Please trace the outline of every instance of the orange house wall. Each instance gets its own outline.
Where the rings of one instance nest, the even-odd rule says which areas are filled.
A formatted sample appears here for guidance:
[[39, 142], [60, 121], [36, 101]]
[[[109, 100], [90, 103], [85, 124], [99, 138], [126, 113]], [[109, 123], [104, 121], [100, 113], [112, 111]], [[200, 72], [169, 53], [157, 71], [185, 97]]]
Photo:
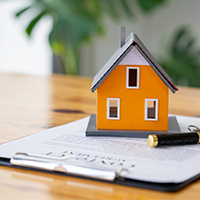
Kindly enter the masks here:
[[[157, 75], [154, 70], [150, 66], [144, 65], [145, 66], [137, 65], [128, 65], [129, 66], [140, 67], [139, 82], [139, 89], [126, 89], [126, 69], [127, 65], [122, 65], [118, 65], [111, 73], [102, 83], [97, 89], [97, 129], [107, 129], [142, 130], [155, 130], [166, 131], [168, 128], [168, 88]], [[158, 99], [158, 121], [145, 121], [145, 98], [154, 99]], [[120, 98], [120, 120], [112, 119], [107, 119], [107, 98]]]

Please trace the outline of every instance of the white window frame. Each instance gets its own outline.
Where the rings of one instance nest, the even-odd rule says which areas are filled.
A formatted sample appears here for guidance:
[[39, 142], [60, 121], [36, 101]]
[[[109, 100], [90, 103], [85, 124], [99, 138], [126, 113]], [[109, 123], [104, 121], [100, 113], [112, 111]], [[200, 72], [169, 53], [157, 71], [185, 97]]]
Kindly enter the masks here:
[[[120, 98], [107, 98], [107, 119], [111, 119], [118, 120], [120, 119]], [[117, 109], [118, 107], [117, 112], [117, 117], [110, 117], [110, 100], [117, 100]]]
[[[158, 121], [158, 99], [145, 99], [145, 120], [148, 121]], [[148, 101], [155, 101], [156, 102], [155, 111], [155, 119], [149, 118], [148, 118]]]
[[[140, 69], [139, 67], [127, 67], [126, 70], [126, 88], [129, 89], [139, 89], [139, 77], [140, 71], [139, 73]], [[137, 86], [129, 86], [129, 69], [137, 69]]]

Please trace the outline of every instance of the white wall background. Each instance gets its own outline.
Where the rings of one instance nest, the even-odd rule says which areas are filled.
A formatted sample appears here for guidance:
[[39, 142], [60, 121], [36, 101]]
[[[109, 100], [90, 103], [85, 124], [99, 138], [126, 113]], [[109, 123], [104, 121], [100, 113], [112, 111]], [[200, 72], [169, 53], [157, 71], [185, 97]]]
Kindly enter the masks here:
[[13, 1], [0, 1], [0, 72], [7, 72], [27, 74], [42, 75], [46, 75], [51, 73], [52, 63], [52, 56], [51, 51], [48, 44], [48, 37], [47, 37], [51, 27], [51, 19], [47, 18], [41, 21], [35, 29], [31, 38], [26, 35], [25, 30], [29, 21], [34, 17], [34, 13], [28, 13], [18, 19], [14, 16], [16, 12], [23, 8], [27, 5], [29, 5], [30, 0], [23, 1], [19, 0]]
[[[137, 10], [137, 19], [131, 22], [123, 21], [116, 25], [113, 21], [105, 18], [105, 22], [107, 29], [107, 34], [104, 36], [99, 38], [95, 38], [93, 43], [84, 47], [81, 51], [81, 74], [87, 76], [93, 76], [105, 63], [116, 50], [119, 46], [119, 25], [125, 25], [127, 36], [132, 32], [136, 33], [150, 51], [154, 54], [158, 54], [159, 44], [161, 38], [168, 38], [175, 29], [181, 25], [190, 25], [196, 35], [200, 38], [200, 28], [199, 24], [200, 14], [200, 0], [169, 0], [167, 4], [160, 7], [147, 16]], [[51, 28], [51, 19], [47, 18], [41, 21], [35, 29], [31, 39], [27, 37], [24, 31], [28, 21], [32, 17], [31, 14], [21, 17], [20, 20], [14, 17], [14, 13], [25, 6], [25, 4], [29, 4], [29, 0], [24, 1], [20, 0], [16, 0], [14, 1], [0, 1], [0, 71], [28, 74], [47, 75], [51, 73], [52, 63], [52, 55], [48, 43], [48, 34]]]

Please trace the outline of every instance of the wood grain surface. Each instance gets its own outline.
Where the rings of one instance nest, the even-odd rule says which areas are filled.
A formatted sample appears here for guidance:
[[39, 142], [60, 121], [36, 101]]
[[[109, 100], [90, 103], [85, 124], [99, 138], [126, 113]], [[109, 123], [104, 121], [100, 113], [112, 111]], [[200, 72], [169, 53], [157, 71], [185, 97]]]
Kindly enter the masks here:
[[[39, 131], [71, 122], [75, 120], [80, 119], [96, 112], [96, 95], [90, 92], [90, 87], [93, 79], [87, 78], [74, 77], [59, 75], [55, 75], [47, 77], [8, 74], [0, 73], [0, 143], [6, 142], [17, 138], [35, 133]], [[108, 183], [104, 183], [82, 179], [61, 176], [12, 168], [0, 166], [0, 199], [6, 200], [11, 199], [40, 199], [44, 200], [48, 199], [53, 200], [61, 199], [88, 200], [107, 200], [114, 199], [133, 200], [172, 199], [176, 200], [189, 199], [200, 199], [200, 179], [181, 190], [175, 193], [168, 193], [125, 186], [116, 185]], [[170, 106], [169, 110], [170, 114], [186, 115], [191, 116], [200, 116], [200, 89], [195, 88], [179, 87], [180, 90], [174, 95], [170, 93]]]

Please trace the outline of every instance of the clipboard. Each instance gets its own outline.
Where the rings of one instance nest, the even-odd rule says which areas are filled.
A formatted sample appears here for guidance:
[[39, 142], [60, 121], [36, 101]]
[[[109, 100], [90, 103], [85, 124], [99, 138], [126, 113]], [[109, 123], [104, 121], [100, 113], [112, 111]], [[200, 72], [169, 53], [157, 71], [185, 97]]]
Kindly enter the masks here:
[[[154, 190], [169, 192], [174, 192], [183, 188], [200, 177], [199, 163], [200, 153], [194, 154], [196, 147], [191, 149], [188, 154], [184, 154], [185, 160], [185, 168], [181, 171], [182, 162], [176, 162], [177, 166], [175, 169], [169, 160], [169, 164], [164, 169], [165, 164], [162, 160], [160, 164], [151, 159], [144, 159], [149, 155], [148, 152], [156, 151], [157, 154], [163, 156], [162, 148], [157, 150], [147, 149], [146, 142], [140, 140], [120, 139], [120, 143], [118, 139], [86, 138], [84, 134], [85, 129], [85, 125], [89, 118], [85, 118], [80, 120], [64, 125], [50, 129], [15, 140], [0, 145], [0, 165], [28, 170], [41, 171], [39, 172], [50, 173], [65, 176], [77, 177], [86, 179], [130, 186]], [[99, 176], [95, 177], [82, 173], [67, 173], [60, 168], [60, 170], [41, 168], [34, 166], [33, 163], [29, 165], [19, 164], [15, 165], [11, 163], [11, 160], [16, 153], [17, 152], [29, 152], [29, 160], [34, 153], [38, 157], [48, 155], [54, 151], [52, 156], [57, 157], [73, 155], [85, 159], [90, 154], [91, 158], [87, 161], [95, 164], [95, 162], [91, 162], [97, 155], [102, 163], [103, 161], [100, 156], [107, 156], [113, 160], [108, 162], [115, 162], [116, 159], [125, 159], [130, 162], [131, 166], [133, 165], [133, 168], [127, 168], [131, 170], [130, 176], [123, 172], [120, 175], [120, 171], [114, 171], [113, 173], [114, 166], [110, 164], [98, 165], [98, 161], [96, 164], [101, 168], [100, 166], [111, 167], [111, 173], [114, 178], [112, 179], [104, 179]], [[177, 118], [182, 125], [182, 131], [184, 131], [184, 125], [187, 127], [189, 123], [199, 124], [199, 118], [182, 117], [180, 116]], [[128, 154], [135, 144], [142, 145], [142, 152], [140, 149], [134, 148], [134, 153], [140, 153], [134, 157]], [[145, 163], [149, 161], [154, 161], [149, 163], [148, 170], [154, 170], [150, 175], [146, 177], [147, 173]], [[60, 146], [61, 143], [57, 146], [53, 142], [53, 147], [51, 143], [57, 139], [62, 140], [62, 146], [64, 143], [64, 147]], [[107, 144], [112, 142], [111, 146], [112, 148], [110, 152], [108, 149], [104, 152]], [[118, 155], [117, 153], [124, 149], [124, 145], [127, 147], [126, 152]], [[141, 160], [137, 159], [139, 155], [143, 155], [145, 149], [145, 158]], [[168, 174], [172, 177], [165, 177], [166, 173], [161, 173], [169, 169]], [[89, 150], [84, 147], [88, 144], [88, 140], [91, 145]], [[167, 155], [175, 151], [173, 148], [171, 152], [169, 148]], [[117, 170], [121, 169], [119, 161], [117, 166]], [[67, 137], [67, 143], [65, 143], [63, 136]], [[175, 158], [180, 158], [180, 154], [176, 154]], [[19, 156], [25, 156], [27, 159], [27, 153]], [[134, 167], [138, 170], [136, 174], [134, 170]], [[128, 165], [124, 164], [123, 166], [125, 169]], [[78, 148], [73, 145], [78, 143]], [[173, 177], [178, 171], [178, 176]], [[59, 147], [57, 150], [52, 148], [54, 147]], [[189, 170], [190, 173], [184, 174]], [[93, 147], [97, 148], [96, 152]], [[104, 151], [98, 151], [102, 149], [104, 149]], [[36, 145], [41, 148], [36, 148]], [[115, 154], [112, 153], [114, 149]], [[55, 154], [60, 152], [62, 154]], [[145, 168], [139, 169], [144, 166]], [[181, 149], [179, 152], [182, 153]], [[160, 178], [160, 176], [165, 175]]]
[[[10, 159], [6, 158], [0, 158], [0, 165], [15, 168], [27, 170], [38, 171], [38, 172], [54, 174], [62, 176], [66, 176], [78, 178], [84, 178], [90, 180], [99, 181], [109, 183], [117, 184], [134, 187], [153, 190], [168, 192], [175, 192], [183, 188], [189, 184], [193, 182], [200, 177], [200, 174], [197, 175], [183, 182], [179, 183], [159, 183], [144, 181], [142, 181], [131, 179], [120, 177], [120, 173], [110, 169], [94, 168], [88, 168], [89, 170], [87, 176], [84, 172], [76, 171], [81, 173], [76, 173], [74, 172], [78, 169], [79, 170], [84, 170], [85, 165], [81, 165], [77, 166], [76, 164], [67, 163], [67, 165], [72, 167], [71, 172], [67, 172], [63, 170], [63, 166], [59, 166], [58, 162], [51, 160], [50, 162], [50, 160], [46, 162], [49, 166], [49, 169], [45, 168], [45, 165], [42, 166], [44, 167], [38, 167], [36, 164], [38, 160], [36, 157], [36, 159], [32, 156], [22, 153], [18, 153]], [[45, 161], [40, 160], [41, 163], [45, 164], [45, 162]], [[51, 162], [54, 165], [49, 165]], [[75, 170], [72, 168], [76, 168], [77, 169]], [[93, 172], [93, 174], [93, 175], [91, 175], [92, 173], [89, 172]], [[93, 176], [95, 174], [97, 176]]]

